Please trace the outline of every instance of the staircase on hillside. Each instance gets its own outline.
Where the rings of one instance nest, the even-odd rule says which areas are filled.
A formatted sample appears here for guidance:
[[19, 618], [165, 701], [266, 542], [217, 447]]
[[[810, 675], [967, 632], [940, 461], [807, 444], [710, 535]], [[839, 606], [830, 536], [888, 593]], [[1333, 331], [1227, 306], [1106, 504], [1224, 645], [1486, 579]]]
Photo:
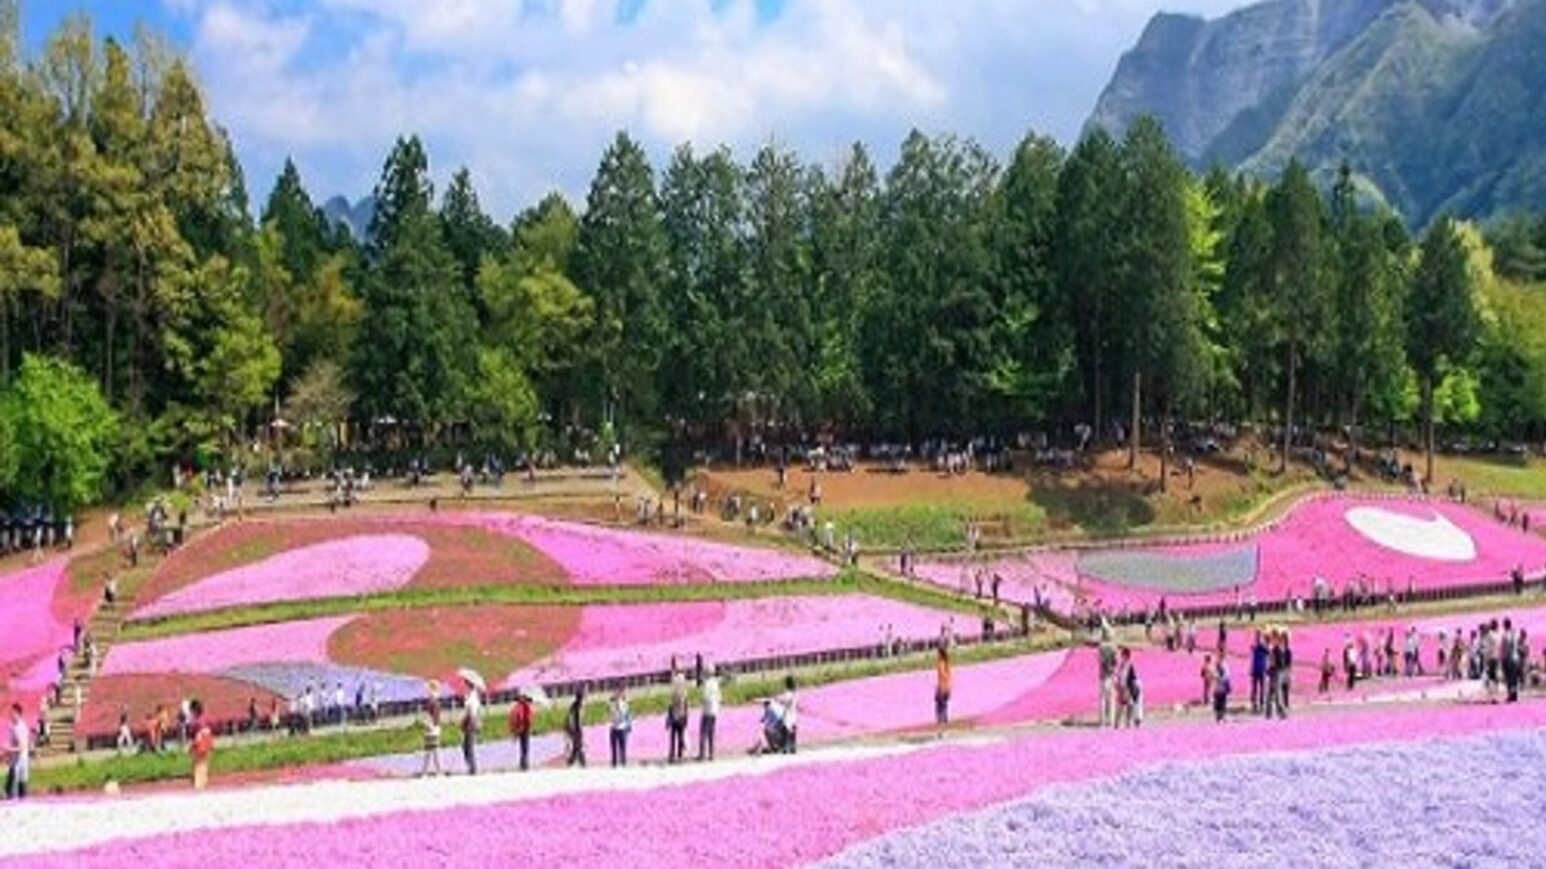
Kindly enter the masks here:
[[[89, 690], [94, 674], [88, 670], [85, 649], [71, 659], [60, 690], [60, 703], [50, 705], [47, 713], [50, 733], [48, 745], [38, 747], [40, 755], [46, 756], [85, 751], [85, 740], [83, 735], [77, 738], [76, 726], [78, 713], [89, 698]], [[113, 604], [102, 602], [94, 610], [86, 626], [87, 633], [96, 640], [97, 650], [96, 666], [100, 668], [111, 646], [116, 642], [123, 622], [134, 607], [134, 599], [120, 595]], [[80, 707], [75, 703], [77, 686], [80, 692]]]

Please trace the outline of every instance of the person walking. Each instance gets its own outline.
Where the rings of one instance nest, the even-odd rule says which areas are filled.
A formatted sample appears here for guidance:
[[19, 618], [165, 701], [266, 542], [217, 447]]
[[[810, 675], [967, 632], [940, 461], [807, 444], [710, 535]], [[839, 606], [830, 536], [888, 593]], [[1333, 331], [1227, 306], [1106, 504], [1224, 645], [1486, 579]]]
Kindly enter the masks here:
[[6, 750], [7, 770], [4, 795], [6, 800], [26, 798], [30, 775], [30, 735], [25, 720], [23, 709], [20, 703], [13, 703], [10, 711], [9, 734], [9, 743]]
[[444, 775], [440, 754], [442, 731], [438, 681], [430, 681], [428, 685], [428, 698], [421, 721], [423, 731], [423, 755], [420, 776], [428, 775], [432, 766], [436, 775]]
[[516, 700], [509, 713], [509, 729], [512, 739], [516, 742], [519, 754], [519, 769], [526, 772], [529, 768], [529, 754], [532, 723], [532, 702], [523, 688], [518, 692]]
[[586, 767], [583, 724], [583, 711], [585, 698], [584, 685], [577, 688], [566, 717], [565, 732], [569, 745], [566, 765]]
[[1118, 680], [1121, 697], [1117, 721], [1119, 726], [1125, 721], [1128, 726], [1140, 727], [1143, 720], [1143, 695], [1141, 682], [1129, 648], [1123, 647], [1120, 654], [1120, 661], [1118, 669]]
[[627, 766], [627, 742], [632, 726], [632, 719], [628, 700], [624, 689], [620, 687], [614, 692], [609, 706], [610, 718], [609, 736], [610, 740], [610, 766], [615, 767]]
[[667, 712], [666, 726], [668, 733], [668, 763], [681, 763], [685, 758], [687, 720], [689, 715], [688, 694], [688, 685], [685, 676], [679, 669], [673, 668], [670, 700]]
[[949, 706], [953, 684], [953, 674], [949, 651], [941, 646], [937, 651], [936, 669], [935, 713], [936, 724], [942, 737], [949, 723]]
[[722, 691], [715, 664], [707, 665], [706, 674], [701, 689], [702, 710], [700, 719], [698, 747], [698, 761], [713, 760], [715, 756], [715, 742], [717, 721], [722, 703]]
[[482, 700], [476, 687], [469, 685], [464, 703], [464, 711], [461, 721], [462, 753], [469, 775], [476, 775], [478, 771], [476, 745], [481, 726]]
[[1251, 712], [1261, 713], [1265, 704], [1266, 684], [1269, 666], [1269, 651], [1266, 640], [1262, 631], [1256, 631], [1251, 648], [1250, 679], [1250, 696]]
[[1103, 627], [1101, 633], [1101, 640], [1098, 651], [1099, 673], [1099, 710], [1101, 727], [1113, 727], [1115, 723], [1116, 705], [1116, 675], [1117, 657], [1116, 650], [1112, 642], [1109, 628]]
[[208, 786], [210, 764], [214, 748], [214, 736], [213, 731], [205, 716], [201, 701], [194, 700], [190, 707], [193, 723], [194, 734], [190, 749], [193, 760], [193, 787], [195, 791], [203, 791]]
[[1283, 695], [1282, 680], [1285, 673], [1284, 651], [1281, 636], [1274, 631], [1268, 641], [1267, 686], [1264, 707], [1261, 711], [1267, 719], [1286, 717], [1286, 712], [1280, 708]]
[[1212, 703], [1217, 723], [1221, 723], [1225, 720], [1231, 687], [1227, 663], [1221, 658], [1217, 664], [1212, 682]]

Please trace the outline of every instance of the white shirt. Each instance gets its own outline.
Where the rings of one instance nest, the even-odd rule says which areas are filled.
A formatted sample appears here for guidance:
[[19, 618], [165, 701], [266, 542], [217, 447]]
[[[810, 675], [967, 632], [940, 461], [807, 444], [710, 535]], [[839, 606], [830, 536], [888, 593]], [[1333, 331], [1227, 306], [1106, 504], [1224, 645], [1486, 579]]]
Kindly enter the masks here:
[[722, 702], [721, 686], [717, 676], [709, 676], [705, 681], [702, 690], [703, 715], [718, 717]]
[[11, 748], [13, 763], [19, 775], [25, 776], [30, 768], [30, 733], [24, 720], [17, 719], [12, 722], [11, 731]]
[[782, 721], [787, 728], [794, 729], [797, 725], [797, 703], [795, 694], [791, 691], [785, 691], [777, 700], [778, 705], [782, 710]]

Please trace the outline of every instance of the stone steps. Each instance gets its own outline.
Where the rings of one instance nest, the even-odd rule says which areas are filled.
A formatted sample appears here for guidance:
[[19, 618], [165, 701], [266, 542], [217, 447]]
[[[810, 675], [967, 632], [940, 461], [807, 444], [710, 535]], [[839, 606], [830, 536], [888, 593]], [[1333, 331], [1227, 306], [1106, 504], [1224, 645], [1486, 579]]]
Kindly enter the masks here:
[[[80, 693], [80, 708], [84, 707], [89, 700], [91, 684], [96, 674], [86, 668], [85, 655], [81, 654], [70, 660], [61, 684], [60, 703], [49, 707], [47, 717], [50, 732], [48, 744], [39, 748], [40, 756], [56, 755], [78, 751], [81, 747], [76, 740], [77, 707], [75, 701], [77, 686]], [[95, 609], [87, 626], [87, 632], [96, 640], [98, 668], [111, 649], [128, 614], [133, 610], [134, 600], [121, 596], [113, 605], [101, 604]]]

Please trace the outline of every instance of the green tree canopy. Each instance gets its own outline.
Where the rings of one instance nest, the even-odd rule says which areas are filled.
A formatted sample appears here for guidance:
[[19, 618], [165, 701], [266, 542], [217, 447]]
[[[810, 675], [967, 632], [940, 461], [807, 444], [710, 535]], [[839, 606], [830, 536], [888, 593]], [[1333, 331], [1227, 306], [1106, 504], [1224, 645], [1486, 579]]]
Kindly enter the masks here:
[[10, 460], [0, 453], [0, 476], [11, 466], [11, 483], [6, 489], [21, 501], [45, 504], [63, 514], [93, 503], [101, 496], [113, 457], [112, 452], [118, 436], [118, 416], [107, 404], [91, 377], [64, 360], [29, 354], [24, 357], [16, 380], [0, 394], [0, 432], [9, 444]]

